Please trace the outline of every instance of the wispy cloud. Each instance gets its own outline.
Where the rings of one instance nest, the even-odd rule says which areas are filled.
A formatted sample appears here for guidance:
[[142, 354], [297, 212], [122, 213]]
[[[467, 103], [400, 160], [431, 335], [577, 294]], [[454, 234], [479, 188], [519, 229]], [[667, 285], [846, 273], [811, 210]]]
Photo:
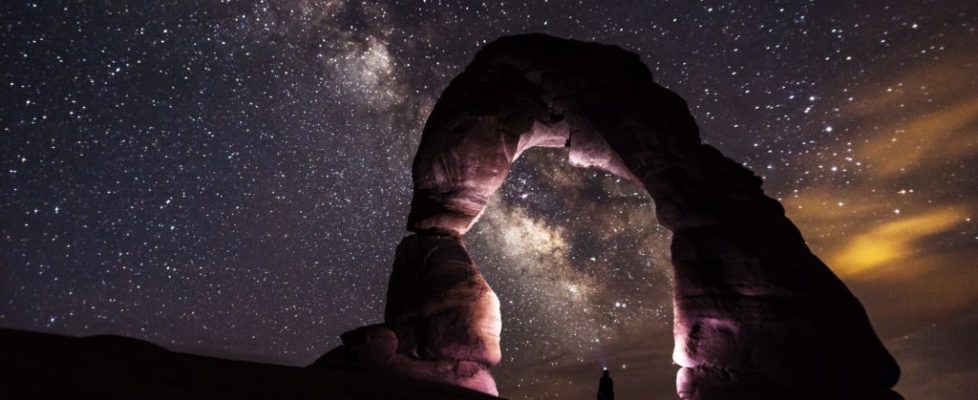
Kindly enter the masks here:
[[844, 241], [829, 254], [829, 263], [834, 266], [837, 272], [844, 275], [858, 274], [876, 268], [884, 267], [905, 261], [913, 255], [926, 256], [926, 250], [922, 243], [925, 238], [947, 232], [965, 222], [966, 214], [959, 208], [929, 210], [919, 214], [895, 219], [875, 227], [871, 227]]
[[868, 164], [868, 171], [872, 176], [887, 177], [913, 170], [930, 170], [938, 168], [948, 162], [973, 154], [978, 147], [978, 96], [960, 101], [949, 106], [922, 112], [903, 121], [889, 124], [879, 130], [878, 134], [867, 140], [860, 146], [858, 152]]

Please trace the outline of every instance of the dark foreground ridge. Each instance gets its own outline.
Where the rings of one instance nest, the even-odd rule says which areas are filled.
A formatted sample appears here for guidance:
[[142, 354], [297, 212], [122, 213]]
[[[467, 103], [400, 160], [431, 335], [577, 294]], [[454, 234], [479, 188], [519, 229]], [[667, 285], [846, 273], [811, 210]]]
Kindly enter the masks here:
[[491, 396], [460, 387], [411, 379], [382, 373], [327, 369], [313, 369], [231, 360], [174, 352], [145, 341], [118, 336], [73, 337], [0, 328], [0, 377], [0, 399], [75, 399], [82, 398], [105, 399], [327, 399], [497, 399]]

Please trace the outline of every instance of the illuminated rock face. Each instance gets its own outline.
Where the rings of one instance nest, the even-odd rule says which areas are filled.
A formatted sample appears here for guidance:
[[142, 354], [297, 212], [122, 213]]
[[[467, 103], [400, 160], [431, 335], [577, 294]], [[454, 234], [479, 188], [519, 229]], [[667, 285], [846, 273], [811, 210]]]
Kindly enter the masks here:
[[569, 147], [572, 164], [601, 168], [645, 187], [655, 201], [659, 222], [673, 231], [675, 361], [680, 365], [676, 388], [682, 399], [899, 399], [891, 389], [898, 379], [899, 369], [874, 332], [860, 303], [818, 258], [813, 255], [779, 203], [763, 194], [760, 178], [700, 140], [697, 127], [683, 99], [657, 84], [638, 56], [617, 47], [559, 39], [542, 35], [504, 37], [484, 47], [462, 74], [455, 78], [441, 96], [427, 121], [413, 167], [415, 189], [407, 228], [414, 232], [398, 248], [384, 323], [399, 336], [397, 371], [428, 379], [445, 381], [495, 394], [495, 387], [486, 369], [499, 361], [499, 304], [468, 255], [461, 239], [483, 211], [491, 194], [503, 183], [510, 165], [523, 151], [533, 146]]
[[408, 375], [455, 384], [496, 395], [496, 385], [487, 368], [499, 363], [501, 356], [499, 344], [501, 325], [498, 299], [479, 272], [459, 238], [445, 235], [420, 234], [407, 237], [398, 246], [388, 291], [385, 324], [395, 332], [399, 340], [396, 352], [401, 356], [394, 370]]
[[495, 381], [487, 369], [499, 363], [501, 356], [499, 343], [501, 327], [498, 299], [477, 269], [460, 238], [448, 235], [424, 233], [405, 237], [397, 249], [388, 291], [384, 324], [372, 325], [344, 333], [341, 337], [343, 345], [321, 356], [311, 367], [329, 369], [341, 369], [374, 372], [385, 371], [420, 379], [455, 385], [498, 396]]

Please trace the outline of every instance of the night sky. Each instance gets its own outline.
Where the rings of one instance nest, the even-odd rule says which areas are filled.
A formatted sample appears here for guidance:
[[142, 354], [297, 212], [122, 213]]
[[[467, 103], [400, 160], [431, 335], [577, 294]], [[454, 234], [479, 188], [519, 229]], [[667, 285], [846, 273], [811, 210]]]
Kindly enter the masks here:
[[[660, 83], [686, 97], [706, 141], [765, 178], [765, 192], [781, 201], [814, 250], [863, 301], [877, 331], [905, 371], [897, 389], [909, 399], [967, 399], [978, 389], [978, 100], [978, 1], [872, 2], [828, 1], [416, 2], [278, 1], [118, 1], [2, 1], [0, 16], [0, 326], [72, 335], [117, 334], [148, 340], [178, 351], [303, 366], [338, 344], [340, 332], [382, 320], [387, 280], [396, 245], [404, 235], [411, 192], [410, 164], [425, 120], [439, 94], [484, 43], [502, 35], [535, 32], [614, 44], [639, 53]], [[611, 368], [619, 398], [675, 399], [668, 232], [656, 223], [651, 199], [641, 190], [604, 173], [570, 167], [563, 149], [535, 149], [521, 157], [478, 225], [465, 237], [470, 251], [502, 302], [504, 362], [494, 370], [503, 396], [511, 398], [593, 398], [602, 366]]]

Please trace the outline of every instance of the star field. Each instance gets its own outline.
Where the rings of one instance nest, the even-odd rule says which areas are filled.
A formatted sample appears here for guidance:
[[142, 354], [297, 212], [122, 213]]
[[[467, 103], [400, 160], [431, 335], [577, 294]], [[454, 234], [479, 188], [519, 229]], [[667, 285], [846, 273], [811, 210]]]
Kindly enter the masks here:
[[[142, 338], [179, 351], [304, 366], [339, 343], [340, 332], [382, 320], [387, 281], [395, 247], [403, 236], [411, 193], [410, 167], [424, 121], [442, 90], [482, 45], [502, 35], [536, 32], [619, 45], [640, 54], [658, 81], [686, 98], [706, 141], [764, 177], [767, 194], [780, 200], [811, 246], [865, 304], [877, 331], [905, 370], [897, 390], [910, 399], [964, 399], [978, 387], [978, 357], [969, 339], [978, 329], [978, 224], [978, 52], [978, 3], [963, 1], [867, 2], [815, 1], [642, 1], [368, 2], [296, 0], [226, 1], [3, 2], [0, 13], [0, 326], [73, 335], [116, 334]], [[500, 298], [503, 316], [503, 363], [494, 370], [503, 396], [514, 398], [592, 398], [602, 366], [611, 368], [620, 397], [674, 398], [675, 366], [670, 363], [672, 313], [668, 231], [656, 224], [651, 199], [641, 190], [604, 173], [569, 166], [564, 149], [534, 149], [523, 155], [466, 241], [471, 253]]]

